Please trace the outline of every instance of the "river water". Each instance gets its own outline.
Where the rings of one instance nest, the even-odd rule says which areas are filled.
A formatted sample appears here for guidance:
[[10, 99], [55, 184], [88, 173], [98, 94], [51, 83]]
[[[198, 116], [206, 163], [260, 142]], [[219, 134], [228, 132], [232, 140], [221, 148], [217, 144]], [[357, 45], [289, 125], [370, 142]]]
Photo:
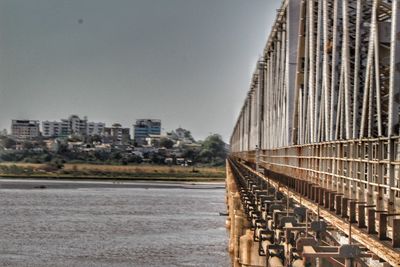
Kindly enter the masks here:
[[93, 186], [89, 184], [46, 184], [44, 189], [35, 188], [40, 182], [30, 184], [22, 183], [8, 183], [0, 181], [0, 266], [159, 266], [230, 266], [230, 260], [227, 251], [227, 233], [224, 226], [226, 217], [219, 216], [219, 212], [225, 212], [224, 191], [221, 185], [217, 186], [213, 185], [164, 186], [157, 184], [137, 184], [132, 186], [107, 184], [98, 184]]

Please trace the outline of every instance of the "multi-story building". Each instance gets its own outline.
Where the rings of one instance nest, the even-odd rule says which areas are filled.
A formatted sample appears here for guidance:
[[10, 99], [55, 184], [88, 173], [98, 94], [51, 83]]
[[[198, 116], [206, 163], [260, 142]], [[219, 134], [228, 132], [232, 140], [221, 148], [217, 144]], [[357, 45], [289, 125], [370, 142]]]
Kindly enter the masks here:
[[134, 138], [137, 144], [142, 144], [146, 143], [146, 139], [150, 134], [155, 135], [160, 135], [161, 133], [161, 120], [153, 119], [138, 119], [137, 121], [136, 119], [136, 123], [134, 126]]
[[86, 116], [84, 119], [78, 118], [80, 117], [76, 115], [72, 115], [67, 119], [63, 119], [60, 121], [42, 121], [42, 131], [44, 137], [64, 137], [73, 134], [85, 136], [90, 135], [88, 136], [97, 135], [102, 135], [105, 127], [105, 123], [99, 122], [88, 122]]
[[79, 116], [75, 115], [71, 115], [68, 120], [69, 120], [70, 126], [71, 134], [83, 135], [83, 136], [87, 135], [87, 118], [85, 115], [84, 119], [79, 118]]
[[42, 124], [42, 135], [45, 137], [65, 137], [69, 135], [70, 134], [70, 130], [69, 121], [65, 119], [64, 119], [60, 121], [43, 121]]
[[40, 136], [39, 125], [39, 121], [35, 120], [12, 120], [11, 129], [11, 134], [14, 138], [21, 139], [30, 139], [35, 138]]
[[92, 122], [88, 122], [87, 125], [87, 135], [91, 136], [96, 135], [103, 135], [106, 127], [105, 128], [105, 123], [99, 122], [100, 123]]
[[131, 140], [130, 139], [130, 129], [128, 128], [123, 128], [120, 123], [115, 123], [110, 127], [105, 127], [104, 130], [103, 139], [105, 143], [109, 143], [120, 144], [126, 143]]

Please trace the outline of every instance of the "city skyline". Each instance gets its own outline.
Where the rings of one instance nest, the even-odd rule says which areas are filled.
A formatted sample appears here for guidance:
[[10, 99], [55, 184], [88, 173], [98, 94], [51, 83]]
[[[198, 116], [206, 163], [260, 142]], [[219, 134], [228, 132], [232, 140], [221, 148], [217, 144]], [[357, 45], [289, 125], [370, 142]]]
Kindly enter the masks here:
[[[20, 118], [14, 119], [16, 118], [13, 118], [9, 120], [9, 124], [8, 126], [1, 129], [0, 128], [0, 132], [6, 133], [11, 136], [12, 128], [12, 122], [17, 120], [33, 121], [37, 121], [39, 124], [40, 133], [43, 134], [44, 129], [43, 128], [43, 123], [61, 123], [61, 121], [66, 120], [62, 118], [54, 119], [49, 119], [43, 120], [39, 118], [38, 119]], [[134, 118], [132, 122], [127, 124], [119, 123], [121, 122], [117, 121], [107, 123], [102, 120], [97, 121], [91, 120], [86, 116], [85, 115], [81, 116], [78, 114], [71, 114], [67, 117], [73, 116], [77, 116], [84, 119], [87, 119], [87, 123], [96, 123], [94, 124], [100, 123], [104, 124], [104, 127], [111, 127], [115, 124], [119, 124], [121, 126], [125, 128], [128, 128], [134, 132], [135, 127], [135, 123], [139, 120], [160, 120], [156, 118], [144, 118], [146, 119], [140, 118], [141, 119]], [[161, 129], [161, 134], [163, 134], [171, 132], [176, 130], [177, 129], [183, 129], [191, 131], [192, 130], [181, 125], [176, 126], [178, 127], [170, 128], [166, 128], [162, 126]], [[212, 134], [220, 134], [218, 133], [209, 133]], [[203, 140], [201, 139], [195, 139], [198, 140]]]
[[[125, 128], [130, 128], [135, 127], [135, 123], [140, 120], [149, 120], [158, 121], [162, 121], [156, 118], [136, 118], [132, 120], [134, 121], [126, 125], [117, 121], [106, 123], [102, 120], [98, 121], [94, 121], [89, 119], [88, 116], [77, 114], [70, 114], [64, 118], [50, 119], [45, 119], [45, 120], [38, 118], [39, 119], [19, 118], [13, 118], [9, 120], [9, 126], [2, 129], [0, 129], [0, 131], [6, 130], [8, 134], [9, 133], [11, 132], [12, 125], [12, 121], [22, 120], [27, 121], [37, 121], [39, 124], [42, 131], [43, 123], [58, 123], [62, 121], [67, 120], [66, 117], [76, 116], [83, 119], [87, 120], [87, 123], [101, 123], [105, 125], [105, 127], [111, 127], [115, 124], [117, 124], [123, 127], [128, 126], [130, 126]], [[178, 127], [171, 129], [166, 129], [163, 127], [161, 128], [162, 132], [167, 132], [172, 131], [175, 129], [181, 128], [186, 129], [186, 128], [179, 125]]]
[[203, 1], [172, 0], [168, 1], [91, 1], [53, 1], [45, 0], [31, 1], [0, 1], [0, 35], [2, 39], [0, 43], [0, 129], [9, 129], [10, 119], [52, 120], [73, 113], [88, 115], [92, 121], [102, 121], [109, 125], [114, 122], [130, 126], [136, 118], [158, 118], [162, 120], [165, 129], [174, 129], [180, 126], [191, 130], [196, 139], [203, 139], [211, 133], [219, 133], [227, 143], [235, 121], [238, 115], [254, 69], [254, 63], [260, 55], [281, 1], [254, 0], [250, 2], [237, 0]]
[[[154, 133], [151, 129], [150, 134], [166, 135], [173, 132], [182, 130], [191, 132], [190, 129], [185, 129], [180, 126], [172, 129], [165, 129], [162, 125], [162, 121], [155, 118], [145, 118], [135, 119], [135, 123], [130, 124], [128, 127], [118, 122], [113, 122], [110, 124], [105, 123], [102, 121], [92, 121], [86, 116], [81, 116], [78, 114], [71, 114], [63, 118], [48, 120], [43, 120], [39, 119], [35, 120], [25, 119], [14, 119], [10, 120], [10, 126], [0, 130], [2, 134], [6, 134], [14, 137], [13, 130], [14, 123], [22, 122], [23, 123], [37, 123], [38, 133], [36, 137], [54, 138], [61, 137], [65, 137], [74, 133], [72, 132], [68, 133], [69, 129], [62, 129], [66, 127], [69, 128], [74, 127], [72, 122], [73, 119], [78, 120], [80, 124], [81, 122], [84, 122], [86, 131], [84, 134], [89, 136], [98, 135], [103, 135], [112, 128], [126, 129], [129, 133], [132, 129], [132, 139], [137, 139], [136, 134], [136, 129], [137, 127], [147, 123], [156, 123], [157, 128]], [[79, 127], [79, 124], [75, 126], [78, 127], [75, 131], [79, 131]], [[57, 128], [56, 132], [54, 128]]]

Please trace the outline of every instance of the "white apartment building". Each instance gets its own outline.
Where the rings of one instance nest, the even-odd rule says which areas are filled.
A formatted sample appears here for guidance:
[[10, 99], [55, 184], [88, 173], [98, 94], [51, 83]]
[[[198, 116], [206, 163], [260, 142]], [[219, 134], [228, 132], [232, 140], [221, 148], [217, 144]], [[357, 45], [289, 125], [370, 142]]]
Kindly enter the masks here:
[[104, 132], [105, 123], [99, 122], [88, 122], [85, 116], [83, 120], [76, 115], [72, 115], [67, 119], [63, 119], [60, 121], [42, 121], [42, 135], [45, 137], [65, 137], [74, 134], [85, 136], [100, 135]]
[[94, 122], [88, 122], [87, 125], [87, 135], [91, 136], [96, 135], [102, 135], [104, 132], [105, 127], [105, 123], [99, 122], [98, 123]]
[[60, 121], [43, 121], [42, 124], [42, 135], [45, 137], [64, 137], [69, 135], [70, 134], [70, 130], [69, 121], [64, 119]]

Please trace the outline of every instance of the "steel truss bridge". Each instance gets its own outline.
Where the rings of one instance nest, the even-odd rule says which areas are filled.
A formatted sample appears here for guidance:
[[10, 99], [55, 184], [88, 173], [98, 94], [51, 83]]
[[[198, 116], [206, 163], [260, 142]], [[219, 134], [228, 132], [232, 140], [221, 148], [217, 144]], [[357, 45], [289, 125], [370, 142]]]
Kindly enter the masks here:
[[[283, 248], [281, 263], [290, 266], [293, 262], [293, 252], [306, 259], [327, 258], [339, 265], [358, 264], [365, 267], [367, 260], [400, 267], [400, 158], [399, 115], [400, 93], [400, 0], [285, 0], [278, 11], [275, 22], [262, 55], [257, 64], [248, 93], [230, 139], [231, 149], [230, 166], [240, 189], [242, 204], [255, 231], [255, 238], [260, 244], [260, 253], [269, 256], [269, 247], [262, 244], [266, 234], [258, 236], [259, 230], [274, 231], [271, 244], [292, 243], [292, 249]], [[277, 236], [277, 225], [268, 227], [268, 223], [276, 210], [270, 210], [264, 201], [288, 201], [283, 207], [288, 213], [297, 207], [304, 208], [311, 212], [310, 221], [322, 221], [330, 228], [351, 238], [346, 245], [336, 238], [336, 247], [349, 245], [354, 256], [344, 256], [337, 251], [331, 252], [335, 238], [323, 240], [318, 232], [301, 234], [290, 240]], [[296, 251], [296, 243], [299, 238], [313, 236], [317, 242], [303, 251]], [[274, 188], [273, 199], [267, 198], [270, 186]], [[295, 222], [305, 224], [296, 217]]]

